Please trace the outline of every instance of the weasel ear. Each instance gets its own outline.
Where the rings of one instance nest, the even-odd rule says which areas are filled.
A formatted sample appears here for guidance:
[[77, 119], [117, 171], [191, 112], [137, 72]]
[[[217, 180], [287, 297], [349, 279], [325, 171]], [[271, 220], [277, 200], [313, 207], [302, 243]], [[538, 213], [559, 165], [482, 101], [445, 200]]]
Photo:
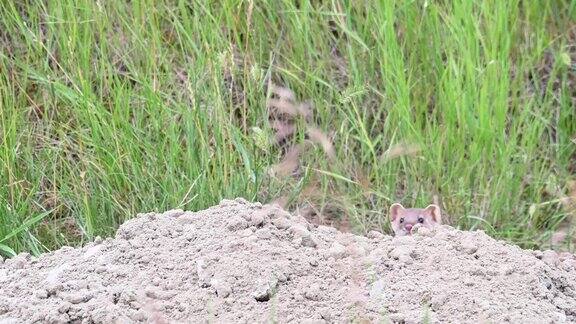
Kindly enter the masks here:
[[436, 223], [441, 224], [441, 212], [439, 206], [435, 205], [436, 204], [431, 204], [425, 208], [425, 210], [432, 218]]
[[400, 213], [400, 212], [404, 210], [404, 208], [401, 204], [397, 203], [395, 203], [390, 206], [390, 219], [392, 222], [396, 220], [398, 217]]

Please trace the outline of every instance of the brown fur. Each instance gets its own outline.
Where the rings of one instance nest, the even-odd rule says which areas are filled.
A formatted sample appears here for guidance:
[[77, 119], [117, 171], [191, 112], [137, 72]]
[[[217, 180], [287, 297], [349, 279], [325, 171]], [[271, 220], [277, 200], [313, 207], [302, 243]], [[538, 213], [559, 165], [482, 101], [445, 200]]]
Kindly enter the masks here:
[[390, 218], [391, 226], [396, 236], [412, 235], [412, 230], [418, 226], [422, 226], [428, 228], [432, 228], [437, 225], [441, 224], [441, 213], [440, 209], [437, 205], [432, 204], [423, 209], [419, 208], [404, 208], [400, 203], [394, 203], [390, 208]]

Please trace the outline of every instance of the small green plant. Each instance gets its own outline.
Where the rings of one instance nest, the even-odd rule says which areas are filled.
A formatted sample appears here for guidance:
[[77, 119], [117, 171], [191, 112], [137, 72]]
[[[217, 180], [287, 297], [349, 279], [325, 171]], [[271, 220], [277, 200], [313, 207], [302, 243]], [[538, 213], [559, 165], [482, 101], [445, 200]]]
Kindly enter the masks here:
[[[51, 214], [53, 210], [51, 210], [34, 216], [30, 218], [21, 224], [16, 228], [12, 229], [10, 232], [0, 239], [0, 253], [8, 257], [16, 256], [16, 252], [9, 246], [5, 244], [8, 240], [21, 234], [21, 233], [29, 231], [31, 227], [35, 226], [35, 225], [47, 216]], [[33, 252], [39, 253], [38, 249], [33, 249]]]

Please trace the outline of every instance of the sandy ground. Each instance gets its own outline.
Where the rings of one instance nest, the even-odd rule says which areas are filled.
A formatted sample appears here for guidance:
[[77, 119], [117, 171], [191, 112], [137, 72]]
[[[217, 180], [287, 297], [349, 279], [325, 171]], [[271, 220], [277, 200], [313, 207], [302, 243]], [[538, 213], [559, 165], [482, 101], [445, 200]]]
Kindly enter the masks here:
[[576, 322], [576, 260], [573, 255], [559, 255], [551, 251], [528, 251], [493, 239], [481, 232], [464, 232], [445, 226], [433, 230], [421, 229], [415, 236], [393, 238], [373, 231], [366, 237], [340, 232], [331, 227], [313, 226], [301, 217], [291, 215], [275, 206], [252, 204], [239, 198], [199, 212], [170, 211], [162, 214], [141, 214], [121, 226], [114, 238], [99, 240], [77, 249], [67, 247], [35, 258], [25, 254], [0, 262], [0, 323], [128, 323], [137, 322], [160, 323], [187, 323], [306, 322], [310, 323], [373, 322], [418, 323], [422, 322], [463, 323], [495, 322], [550, 323]]

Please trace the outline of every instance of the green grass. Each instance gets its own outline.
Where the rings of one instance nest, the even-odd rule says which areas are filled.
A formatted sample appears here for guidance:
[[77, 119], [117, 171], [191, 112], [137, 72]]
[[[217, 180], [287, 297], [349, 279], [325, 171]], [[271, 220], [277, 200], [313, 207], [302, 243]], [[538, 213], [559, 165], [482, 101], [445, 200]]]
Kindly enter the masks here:
[[[483, 229], [492, 235], [528, 247], [545, 246], [550, 234], [573, 212], [560, 203], [574, 174], [576, 154], [576, 109], [573, 105], [576, 67], [576, 1], [256, 1], [151, 1], [49, 1], [1, 1], [0, 7], [0, 254], [23, 251], [42, 252], [67, 244], [76, 245], [97, 235], [112, 235], [119, 224], [138, 213], [176, 208], [195, 210], [206, 208], [225, 198], [243, 197], [264, 202], [287, 196], [289, 209], [311, 206], [319, 215], [349, 219], [356, 233], [375, 228], [387, 230], [386, 213], [392, 201], [424, 207], [437, 196], [451, 224], [466, 229]], [[267, 170], [283, 158], [279, 146], [261, 146], [261, 135], [271, 135], [266, 106], [268, 80], [291, 88], [299, 99], [314, 102], [314, 123], [333, 138], [336, 161], [327, 160], [320, 148], [314, 147], [301, 157], [302, 176], [289, 179], [269, 176]], [[383, 160], [382, 153], [400, 143], [413, 143], [421, 148], [419, 153]], [[302, 127], [293, 142], [305, 140]]]

